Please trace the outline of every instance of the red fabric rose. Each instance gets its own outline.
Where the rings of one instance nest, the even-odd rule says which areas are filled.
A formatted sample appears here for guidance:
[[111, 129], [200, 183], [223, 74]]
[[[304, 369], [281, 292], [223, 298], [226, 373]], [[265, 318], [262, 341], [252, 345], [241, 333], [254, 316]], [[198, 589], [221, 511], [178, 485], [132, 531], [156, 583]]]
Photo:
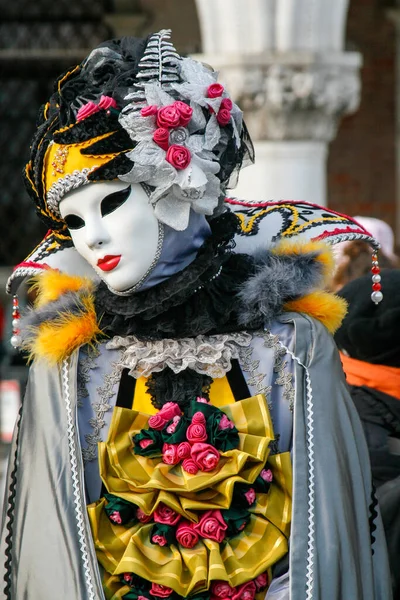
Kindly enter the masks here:
[[199, 470], [198, 466], [197, 465], [194, 460], [190, 458], [187, 458], [183, 460], [182, 465], [183, 470], [188, 473], [192, 475], [195, 475]]
[[169, 465], [173, 465], [177, 464], [180, 460], [177, 453], [177, 445], [175, 444], [170, 444], [164, 443], [162, 451], [163, 456], [162, 457], [163, 462]]
[[200, 411], [199, 411], [195, 413], [194, 414], [192, 418], [192, 423], [196, 423], [196, 424], [200, 423], [201, 424], [205, 424], [206, 420], [204, 414]]
[[147, 106], [142, 108], [140, 112], [141, 114], [141, 116], [146, 117], [156, 115], [158, 112], [158, 107], [155, 105], [149, 105]]
[[185, 103], [181, 101], [175, 101], [174, 105], [180, 115], [180, 126], [186, 126], [190, 121], [193, 114], [193, 110], [190, 106]]
[[210, 403], [206, 398], [202, 397], [197, 397], [196, 400], [197, 402], [206, 404], [210, 404]]
[[176, 416], [181, 416], [181, 410], [178, 404], [174, 402], [166, 402], [162, 407], [158, 414], [160, 414], [162, 417], [168, 421], [172, 419]]
[[221, 126], [225, 126], [229, 124], [231, 119], [231, 114], [229, 110], [222, 108], [224, 109], [220, 109], [216, 117], [218, 122]]
[[181, 517], [181, 515], [163, 503], [160, 503], [153, 513], [154, 519], [155, 522], [170, 525], [172, 526], [177, 524]]
[[223, 518], [220, 510], [209, 510], [204, 513], [198, 523], [194, 527], [195, 531], [204, 538], [210, 539], [219, 543], [221, 543], [225, 537], [228, 526], [225, 522]]
[[176, 530], [176, 538], [178, 543], [182, 546], [186, 548], [192, 548], [198, 543], [199, 537], [197, 533], [193, 528], [193, 524], [186, 520], [183, 520], [178, 526]]
[[233, 104], [230, 98], [224, 98], [221, 103], [220, 108], [221, 109], [226, 109], [229, 111], [231, 111], [233, 107]]
[[79, 121], [84, 119], [100, 110], [98, 106], [94, 103], [90, 101], [89, 102], [82, 106], [79, 110], [76, 116], [76, 120]]
[[154, 441], [150, 439], [142, 439], [143, 440], [140, 440], [139, 445], [143, 450], [154, 443]]
[[152, 519], [152, 515], [147, 515], [141, 510], [143, 509], [138, 508], [136, 514], [136, 518], [143, 524], [150, 522]]
[[180, 145], [171, 145], [167, 151], [166, 160], [173, 166], [178, 170], [182, 170], [186, 168], [190, 163], [191, 158], [191, 154], [189, 150], [185, 147]]
[[176, 429], [181, 418], [180, 416], [174, 416], [171, 423], [168, 425], [166, 429], [167, 433], [171, 434], [175, 432]]
[[273, 475], [271, 470], [269, 469], [263, 469], [260, 473], [261, 478], [265, 481], [270, 482], [272, 482], [273, 478]]
[[229, 598], [236, 592], [236, 588], [232, 588], [226, 581], [219, 581], [217, 580], [212, 582], [211, 587], [211, 591], [213, 595], [219, 598]]
[[234, 426], [233, 422], [224, 414], [221, 419], [218, 425], [218, 430], [232, 429]]
[[178, 445], [177, 454], [178, 452], [178, 457], [182, 460], [186, 458], [189, 458], [191, 454], [191, 445], [187, 442], [183, 442]]
[[115, 100], [111, 97], [102, 95], [98, 104], [98, 108], [106, 110], [110, 108], [116, 108], [117, 104]]
[[207, 89], [207, 97], [210, 98], [215, 98], [219, 97], [223, 94], [224, 90], [224, 88], [221, 84], [217, 83], [216, 83], [209, 85]]
[[167, 541], [165, 537], [161, 535], [157, 535], [157, 534], [153, 536], [151, 541], [155, 544], [156, 544], [162, 547], [166, 545], [167, 543]]
[[206, 472], [212, 471], [218, 464], [220, 457], [218, 450], [213, 446], [209, 444], [201, 443], [194, 443], [191, 450], [191, 456], [200, 470]]
[[254, 488], [249, 488], [244, 495], [247, 501], [250, 506], [255, 503], [256, 498], [256, 494]]
[[203, 424], [199, 423], [195, 423], [191, 422], [193, 423], [187, 428], [186, 435], [187, 440], [192, 443], [203, 442], [207, 440], [207, 435], [206, 428]]
[[119, 511], [114, 511], [109, 515], [110, 520], [117, 524], [121, 524], [122, 523], [122, 519]]
[[257, 592], [264, 590], [267, 586], [269, 581], [268, 575], [267, 573], [263, 573], [261, 574], [255, 578], [254, 582], [255, 582]]
[[156, 430], [160, 430], [164, 429], [165, 425], [167, 424], [167, 420], [163, 418], [159, 413], [156, 414], [151, 416], [148, 421], [149, 427]]
[[150, 590], [150, 594], [154, 596], [162, 598], [166, 598], [170, 596], [173, 592], [173, 589], [163, 585], [159, 584], [153, 582]]
[[163, 128], [163, 127], [167, 128], [171, 128], [178, 127], [180, 124], [181, 115], [177, 108], [175, 107], [175, 103], [171, 105], [165, 106], [158, 110], [157, 119], [157, 126]]
[[255, 596], [256, 592], [256, 585], [254, 581], [250, 581], [237, 587], [236, 593], [232, 596], [232, 600], [253, 600]]
[[168, 150], [169, 144], [169, 131], [167, 128], [163, 127], [164, 128], [160, 128], [156, 129], [153, 135], [153, 139], [155, 143], [165, 150]]

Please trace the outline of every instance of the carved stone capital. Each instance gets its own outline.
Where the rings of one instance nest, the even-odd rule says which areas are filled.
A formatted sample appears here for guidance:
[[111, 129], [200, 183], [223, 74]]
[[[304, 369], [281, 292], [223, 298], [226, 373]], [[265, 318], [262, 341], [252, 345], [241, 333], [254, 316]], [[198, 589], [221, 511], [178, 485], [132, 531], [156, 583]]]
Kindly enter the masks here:
[[312, 140], [329, 142], [335, 137], [338, 124], [342, 116], [353, 113], [359, 106], [361, 85], [359, 76], [360, 56], [356, 53], [340, 53], [323, 56], [310, 53], [298, 54], [292, 52], [281, 54], [271, 54], [260, 57], [215, 57], [200, 57], [211, 64], [220, 71], [220, 81], [225, 84], [237, 103], [243, 108], [249, 129], [256, 140]]

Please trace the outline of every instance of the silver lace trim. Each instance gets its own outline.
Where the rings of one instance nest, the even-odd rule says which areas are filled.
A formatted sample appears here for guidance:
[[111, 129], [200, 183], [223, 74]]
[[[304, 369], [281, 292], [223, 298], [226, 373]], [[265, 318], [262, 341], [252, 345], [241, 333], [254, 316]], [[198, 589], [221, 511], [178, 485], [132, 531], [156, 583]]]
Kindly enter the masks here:
[[82, 400], [88, 397], [89, 395], [86, 385], [90, 380], [90, 371], [96, 367], [96, 359], [100, 353], [97, 347], [91, 348], [86, 347], [81, 349], [81, 355], [79, 361], [79, 366], [77, 376], [77, 406], [82, 408], [83, 404]]
[[109, 403], [110, 399], [115, 395], [114, 388], [116, 384], [120, 381], [121, 373], [123, 367], [119, 361], [111, 363], [112, 372], [104, 376], [103, 385], [96, 389], [96, 393], [99, 400], [91, 404], [94, 410], [95, 416], [88, 421], [94, 432], [85, 435], [85, 440], [88, 444], [86, 448], [82, 448], [82, 455], [84, 463], [97, 459], [97, 449], [98, 443], [102, 441], [100, 434], [106, 423], [103, 416], [113, 407]]
[[51, 186], [46, 195], [48, 209], [59, 218], [62, 218], [59, 209], [60, 200], [70, 191], [89, 183], [88, 174], [99, 167], [95, 166], [91, 168], [85, 168], [81, 170], [76, 170], [59, 179]]
[[[293, 413], [295, 393], [292, 373], [286, 371], [287, 362], [284, 360], [284, 356], [287, 352], [286, 348], [282, 345], [277, 335], [274, 335], [267, 331], [262, 332], [257, 332], [254, 336], [263, 338], [265, 347], [274, 349], [274, 365], [273, 369], [277, 376], [275, 382], [278, 385], [283, 386], [283, 397], [288, 403], [290, 409]], [[241, 349], [239, 358], [242, 370], [246, 373], [250, 373], [247, 382], [248, 385], [255, 388], [258, 393], [266, 396], [268, 406], [271, 411], [271, 397], [272, 386], [267, 386], [264, 382], [266, 374], [259, 371], [260, 360], [253, 360], [253, 347]]]
[[67, 420], [67, 429], [69, 453], [70, 464], [73, 488], [74, 503], [76, 523], [78, 531], [79, 544], [86, 585], [87, 596], [89, 600], [95, 600], [95, 594], [90, 567], [88, 544], [84, 522], [84, 504], [82, 496], [81, 489], [75, 439], [76, 431], [74, 423], [73, 412], [69, 384], [69, 359], [63, 361], [62, 370], [62, 382]]
[[159, 372], [168, 366], [176, 374], [188, 368], [192, 369], [199, 373], [207, 375], [213, 378], [222, 378], [231, 368], [231, 360], [239, 358], [240, 350], [251, 345], [252, 335], [244, 332], [229, 334], [223, 334], [212, 336], [201, 335], [193, 338], [169, 339], [150, 341], [139, 340], [136, 336], [129, 336], [125, 337], [117, 336], [107, 343], [107, 349], [122, 349], [120, 369], [126, 368], [130, 369], [130, 374], [136, 378], [143, 376], [147, 377], [154, 372]]

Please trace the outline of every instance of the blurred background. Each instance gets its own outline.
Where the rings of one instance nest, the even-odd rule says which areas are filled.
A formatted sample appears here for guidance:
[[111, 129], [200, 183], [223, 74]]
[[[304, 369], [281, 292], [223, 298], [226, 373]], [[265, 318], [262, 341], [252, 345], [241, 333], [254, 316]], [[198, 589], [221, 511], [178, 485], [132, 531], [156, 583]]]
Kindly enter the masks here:
[[244, 110], [247, 124], [255, 144], [256, 164], [243, 171], [235, 196], [251, 199], [299, 199], [326, 205], [339, 212], [381, 219], [391, 226], [400, 241], [400, 0], [34, 0], [0, 0], [0, 313], [0, 330], [2, 365], [0, 387], [0, 427], [3, 446], [7, 446], [27, 370], [9, 344], [11, 307], [3, 291], [12, 266], [23, 260], [45, 233], [24, 190], [21, 172], [26, 161], [38, 109], [47, 99], [55, 77], [70, 66], [80, 62], [91, 49], [103, 40], [124, 35], [143, 36], [163, 28], [173, 29], [173, 41], [180, 53], [194, 55], [220, 71], [220, 79]]

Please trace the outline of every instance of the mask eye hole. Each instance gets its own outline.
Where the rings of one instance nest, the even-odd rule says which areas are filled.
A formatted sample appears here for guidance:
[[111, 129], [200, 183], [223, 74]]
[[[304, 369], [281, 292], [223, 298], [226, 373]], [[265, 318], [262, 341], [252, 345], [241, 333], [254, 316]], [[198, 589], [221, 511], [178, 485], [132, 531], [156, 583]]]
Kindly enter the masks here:
[[113, 212], [117, 209], [126, 201], [130, 194], [131, 190], [131, 186], [128, 186], [127, 188], [111, 194], [107, 196], [102, 200], [100, 209], [102, 217], [104, 217], [109, 214]]
[[85, 226], [85, 224], [84, 220], [76, 215], [71, 214], [64, 217], [64, 221], [66, 222], [68, 229], [72, 230], [76, 230], [81, 228]]

